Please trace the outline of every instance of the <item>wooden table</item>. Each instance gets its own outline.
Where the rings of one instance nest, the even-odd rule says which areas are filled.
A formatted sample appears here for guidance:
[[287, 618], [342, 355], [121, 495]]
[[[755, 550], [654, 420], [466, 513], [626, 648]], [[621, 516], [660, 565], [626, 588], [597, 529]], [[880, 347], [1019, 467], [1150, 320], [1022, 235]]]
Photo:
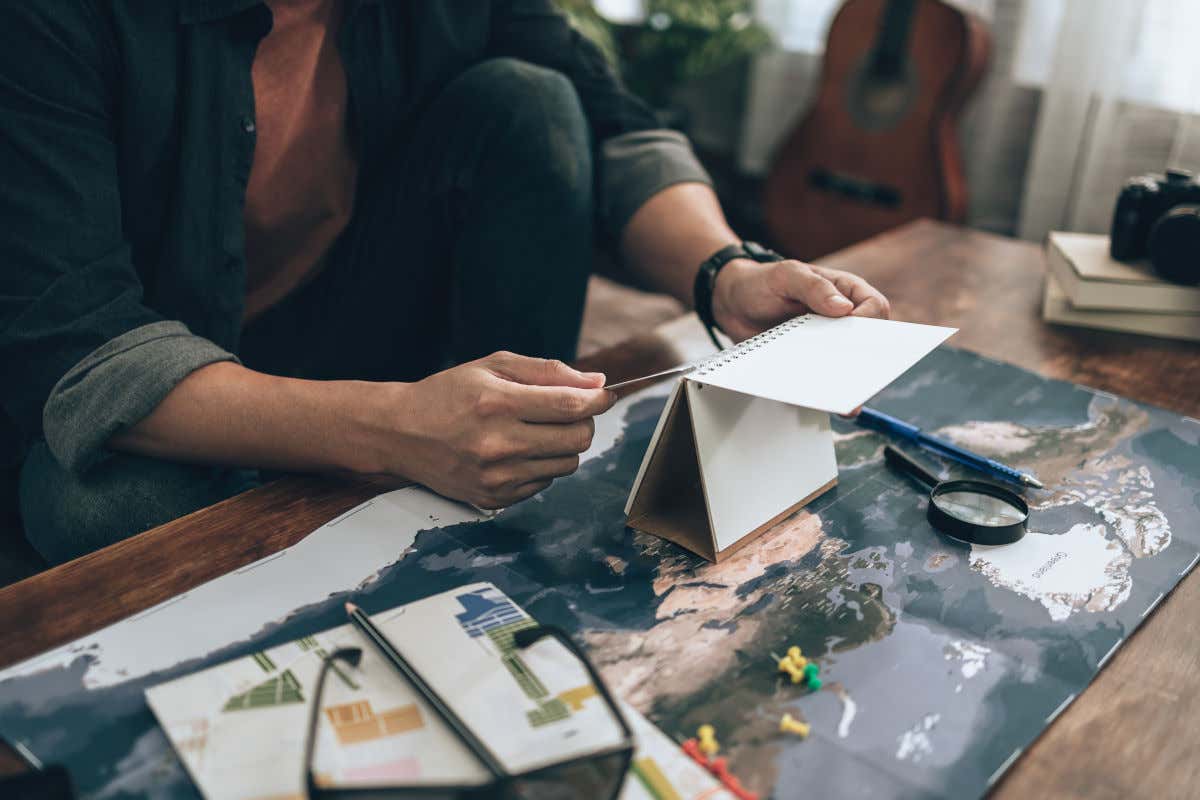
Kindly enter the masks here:
[[[828, 257], [821, 263], [861, 273], [891, 298], [894, 318], [960, 327], [954, 344], [1045, 374], [1158, 405], [1186, 415], [1200, 416], [1200, 345], [1049, 326], [1040, 321], [1039, 309], [1043, 261], [1037, 245], [925, 221], [914, 223]], [[376, 485], [291, 477], [247, 493], [0, 590], [0, 665], [10, 664], [93, 631], [293, 543], [332, 518], [380, 491]], [[998, 797], [1183, 797], [1200, 788], [1200, 570], [1183, 582], [1110, 662], [1088, 690], [1025, 753], [992, 795]], [[586, 359], [586, 368], [604, 370], [612, 381], [662, 368], [711, 351], [699, 325], [691, 317], [664, 325], [655, 332]]]

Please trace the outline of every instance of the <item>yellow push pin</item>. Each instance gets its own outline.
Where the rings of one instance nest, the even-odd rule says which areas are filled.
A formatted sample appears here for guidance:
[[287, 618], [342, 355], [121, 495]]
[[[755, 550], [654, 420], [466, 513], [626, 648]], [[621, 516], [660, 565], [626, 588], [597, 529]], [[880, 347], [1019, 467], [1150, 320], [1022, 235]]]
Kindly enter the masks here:
[[785, 713], [781, 718], [779, 728], [781, 733], [790, 733], [804, 739], [809, 735], [810, 727], [809, 723], [802, 722], [796, 719], [789, 714]]
[[797, 646], [791, 646], [787, 652], [787, 657], [798, 669], [803, 670], [809, 660], [803, 656], [801, 649]]
[[[797, 684], [804, 680], [803, 663], [797, 664], [793, 654], [800, 652], [798, 648], [792, 646], [789, 650], [787, 655], [778, 661], [778, 670], [789, 675], [792, 683]], [[802, 656], [800, 661], [805, 661]]]
[[797, 684], [804, 680], [804, 672], [788, 659], [783, 659], [780, 663], [780, 670], [788, 674], [793, 684]]
[[714, 757], [719, 751], [719, 744], [715, 737], [715, 730], [713, 726], [709, 724], [704, 724], [697, 729], [698, 745], [701, 752], [706, 756], [710, 758]]

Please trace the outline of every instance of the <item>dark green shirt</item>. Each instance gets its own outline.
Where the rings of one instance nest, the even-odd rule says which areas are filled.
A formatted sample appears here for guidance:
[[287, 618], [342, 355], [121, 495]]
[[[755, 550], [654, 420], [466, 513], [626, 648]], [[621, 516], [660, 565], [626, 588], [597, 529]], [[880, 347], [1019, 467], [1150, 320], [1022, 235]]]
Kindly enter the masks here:
[[[81, 471], [105, 456], [104, 444], [114, 432], [143, 418], [188, 373], [208, 363], [235, 358], [242, 323], [244, 291], [243, 203], [256, 140], [250, 67], [257, 43], [271, 27], [271, 11], [257, 0], [0, 0], [0, 468], [16, 465], [31, 442], [43, 436], [60, 463]], [[599, 229], [612, 239], [649, 195], [674, 182], [707, 179], [682, 138], [660, 129], [649, 109], [621, 88], [596, 48], [571, 29], [547, 0], [348, 0], [338, 43], [347, 76], [351, 143], [363, 171], [403, 141], [425, 105], [457, 74], [489, 57], [510, 56], [560, 71], [573, 81], [597, 146]]]

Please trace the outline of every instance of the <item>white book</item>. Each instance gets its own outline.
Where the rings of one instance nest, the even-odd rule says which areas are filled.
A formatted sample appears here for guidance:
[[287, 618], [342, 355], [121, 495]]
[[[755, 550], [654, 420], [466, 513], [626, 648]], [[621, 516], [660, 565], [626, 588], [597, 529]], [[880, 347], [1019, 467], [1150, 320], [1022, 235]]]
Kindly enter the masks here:
[[698, 364], [678, 380], [666, 404], [636, 478], [625, 509], [629, 526], [665, 538], [713, 561], [718, 562], [836, 484], [838, 474], [828, 413], [850, 413], [953, 334], [955, 329], [857, 317], [830, 318], [804, 314]]
[[1141, 334], [1169, 338], [1200, 341], [1200, 314], [1167, 314], [1131, 311], [1081, 309], [1074, 307], [1053, 276], [1047, 275], [1043, 298], [1043, 318], [1050, 322], [1088, 328]]
[[1200, 286], [1186, 286], [1166, 281], [1154, 274], [1148, 262], [1124, 263], [1109, 256], [1109, 236], [1083, 233], [1050, 232], [1046, 244], [1047, 269], [1075, 309], [1136, 311], [1165, 313], [1200, 314]]

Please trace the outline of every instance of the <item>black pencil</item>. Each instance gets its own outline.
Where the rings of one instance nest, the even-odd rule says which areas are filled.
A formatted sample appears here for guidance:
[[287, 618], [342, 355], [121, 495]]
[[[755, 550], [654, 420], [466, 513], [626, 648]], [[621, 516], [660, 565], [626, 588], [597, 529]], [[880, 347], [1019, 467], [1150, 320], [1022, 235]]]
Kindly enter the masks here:
[[496, 779], [507, 777], [505, 768], [483, 741], [478, 738], [464, 722], [407, 661], [361, 609], [353, 603], [345, 602], [345, 608], [351, 620], [402, 675], [413, 684], [426, 701], [469, 747]]

